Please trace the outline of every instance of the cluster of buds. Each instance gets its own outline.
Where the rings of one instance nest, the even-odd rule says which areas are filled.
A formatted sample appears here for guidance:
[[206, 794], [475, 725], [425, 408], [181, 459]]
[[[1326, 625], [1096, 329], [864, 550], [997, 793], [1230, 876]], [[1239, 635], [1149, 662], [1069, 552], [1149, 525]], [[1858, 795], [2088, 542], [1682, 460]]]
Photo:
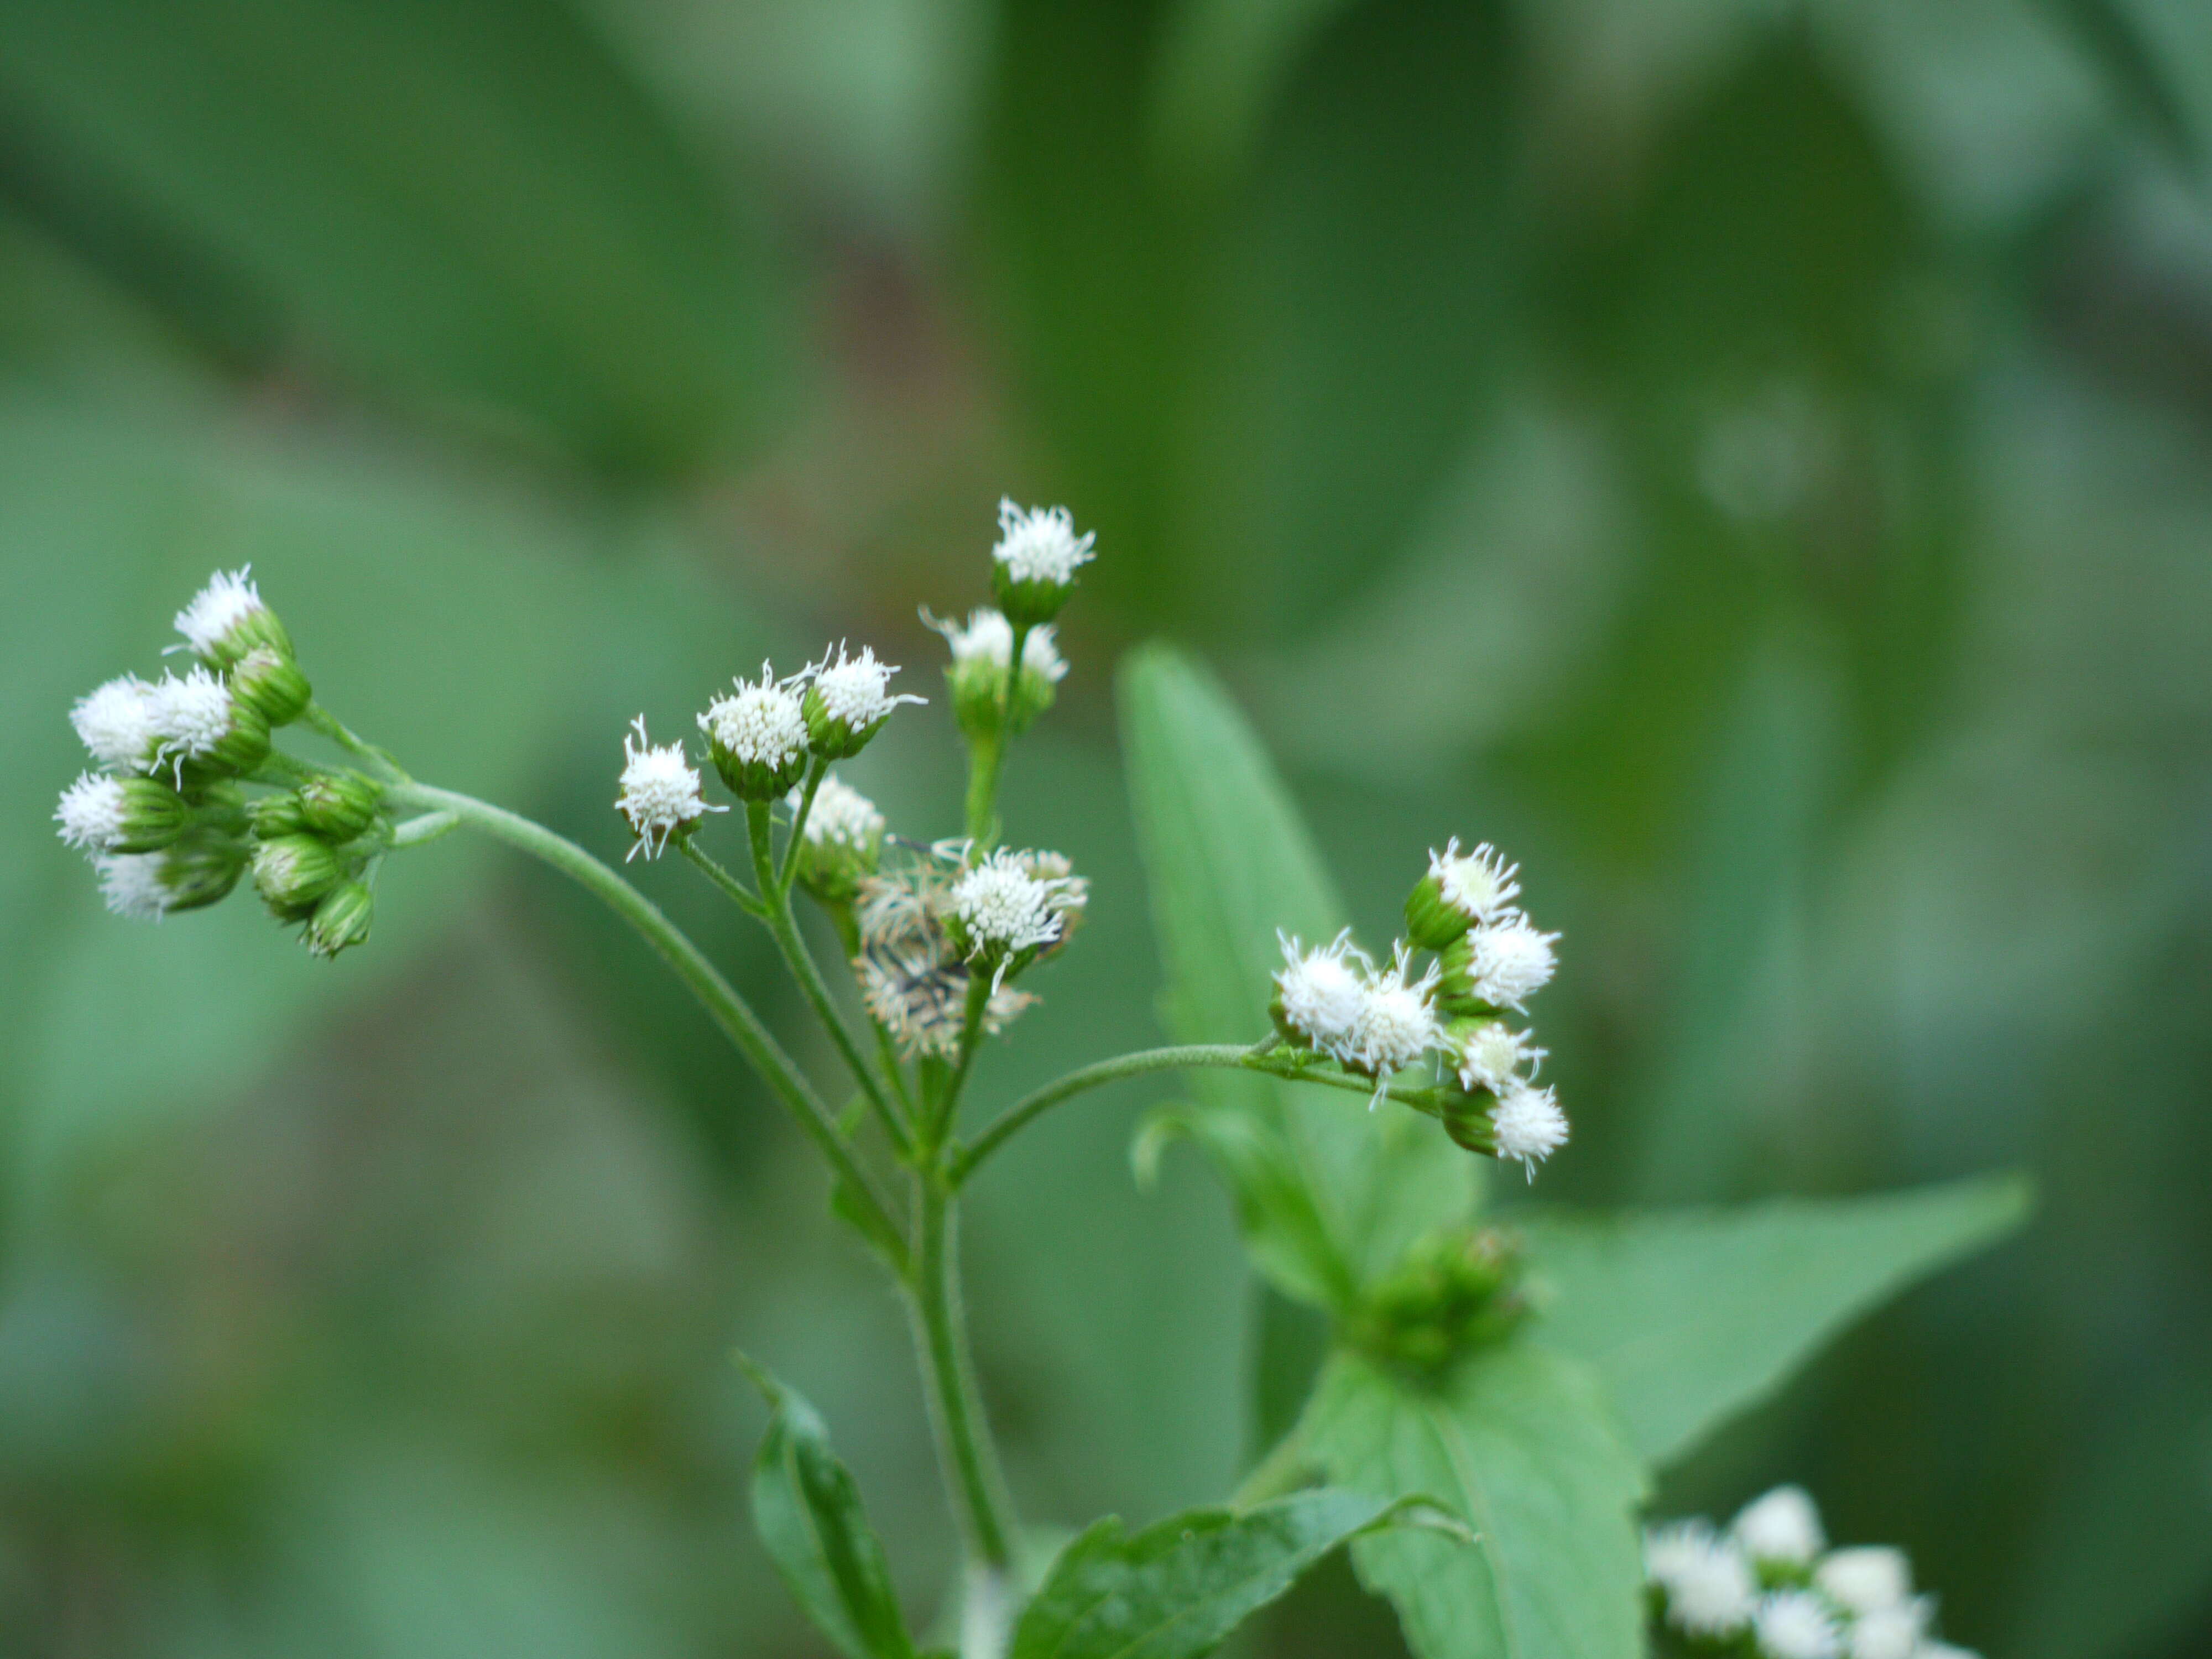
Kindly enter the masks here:
[[1528, 1308], [1520, 1289], [1522, 1263], [1517, 1240], [1499, 1228], [1448, 1231], [1418, 1241], [1400, 1266], [1366, 1292], [1346, 1322], [1346, 1340], [1358, 1352], [1422, 1379], [1432, 1378], [1468, 1352], [1502, 1340], [1524, 1320]]
[[1016, 975], [1063, 949], [1080, 921], [1088, 896], [1086, 880], [1072, 874], [1066, 857], [1048, 851], [1000, 849], [980, 855], [969, 842], [952, 840], [921, 850], [899, 843], [903, 858], [860, 883], [855, 969], [869, 1013], [907, 1054], [947, 1059], [958, 1052], [971, 990], [988, 981], [981, 1016], [982, 1030], [994, 1036], [1036, 1000], [1009, 982]]
[[64, 793], [57, 814], [62, 838], [94, 860], [109, 908], [129, 918], [149, 920], [210, 905], [228, 896], [248, 870], [272, 912], [301, 925], [309, 950], [325, 957], [367, 938], [373, 902], [362, 878], [383, 842], [368, 835], [380, 817], [380, 791], [359, 774], [313, 774], [296, 788], [248, 801], [243, 784], [268, 781], [273, 732], [306, 714], [313, 696], [283, 625], [243, 569], [216, 574], [174, 620], [198, 665], [152, 683], [128, 674], [107, 682], [75, 703], [71, 722], [99, 769], [87, 771]]
[[[1386, 967], [1354, 945], [1348, 929], [1325, 945], [1309, 948], [1292, 937], [1281, 939], [1285, 966], [1277, 974], [1271, 1016], [1282, 1039], [1376, 1082], [1377, 1103], [1391, 1076], [1433, 1053], [1458, 1086], [1442, 1101], [1441, 1117], [1452, 1139], [1472, 1150], [1520, 1161], [1529, 1172], [1567, 1139], [1568, 1125], [1553, 1090], [1533, 1080], [1546, 1051], [1534, 1046], [1532, 1033], [1506, 1023], [1554, 974], [1556, 934], [1540, 933], [1511, 902], [1518, 896], [1517, 871], [1486, 843], [1463, 854], [1455, 838], [1440, 853], [1431, 851], [1429, 871], [1406, 901], [1407, 935], [1395, 943]], [[1414, 957], [1424, 951], [1433, 957], [1417, 977]]]
[[1644, 1552], [1650, 1605], [1659, 1652], [1707, 1659], [1975, 1659], [1968, 1650], [1935, 1639], [1933, 1597], [1914, 1593], [1910, 1562], [1902, 1551], [1885, 1546], [1829, 1549], [1816, 1506], [1801, 1487], [1783, 1486], [1752, 1502], [1724, 1531], [1701, 1519], [1672, 1522], [1646, 1533]]

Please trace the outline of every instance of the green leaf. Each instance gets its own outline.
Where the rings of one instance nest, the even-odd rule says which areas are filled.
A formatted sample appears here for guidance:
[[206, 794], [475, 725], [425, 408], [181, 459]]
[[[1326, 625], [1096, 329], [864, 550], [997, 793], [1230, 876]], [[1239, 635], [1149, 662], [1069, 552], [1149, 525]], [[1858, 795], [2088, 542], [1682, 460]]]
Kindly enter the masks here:
[[1540, 1340], [1589, 1362], [1606, 1380], [1637, 1449], [1656, 1463], [1678, 1458], [1730, 1416], [1765, 1397], [1832, 1334], [1910, 1284], [2013, 1231], [2029, 1212], [2031, 1185], [2017, 1177], [1969, 1181], [1905, 1194], [1842, 1200], [1781, 1200], [1731, 1211], [1694, 1211], [1605, 1218], [1540, 1215], [1526, 1224], [1532, 1271], [1545, 1299]]
[[[1312, 940], [1331, 938], [1342, 925], [1343, 905], [1279, 777], [1238, 711], [1209, 674], [1169, 647], [1152, 645], [1133, 654], [1121, 672], [1121, 703], [1131, 790], [1166, 978], [1164, 1023], [1180, 1042], [1249, 1041], [1264, 1030], [1281, 931]], [[1370, 1113], [1347, 1092], [1301, 1088], [1250, 1073], [1207, 1070], [1189, 1079], [1195, 1104], [1176, 1122], [1205, 1148], [1235, 1195], [1248, 1243], [1260, 1268], [1290, 1297], [1338, 1310], [1418, 1236], [1464, 1215], [1474, 1198], [1474, 1164], [1423, 1118], [1395, 1109]]]
[[1320, 1488], [1240, 1511], [1224, 1509], [1192, 1510], [1129, 1535], [1115, 1516], [1099, 1521], [1066, 1547], [1021, 1617], [1015, 1635], [1011, 1659], [1200, 1659], [1249, 1615], [1285, 1593], [1304, 1571], [1346, 1541], [1390, 1522], [1400, 1507], [1389, 1499], [1345, 1491]]
[[1454, 1505], [1475, 1532], [1472, 1543], [1411, 1533], [1375, 1536], [1355, 1543], [1352, 1560], [1363, 1583], [1395, 1604], [1409, 1644], [1419, 1659], [1630, 1659], [1640, 1654], [1642, 1567], [1634, 1513], [1647, 1490], [1643, 1465], [1620, 1433], [1597, 1377], [1575, 1359], [1516, 1342], [1469, 1360], [1439, 1389], [1420, 1389], [1347, 1353], [1331, 1360], [1300, 1431], [1312, 1459], [1338, 1484], [1385, 1495], [1425, 1492]]
[[772, 1414], [756, 1458], [751, 1495], [755, 1523], [765, 1547], [803, 1610], [848, 1659], [913, 1659], [915, 1650], [898, 1605], [880, 1543], [868, 1521], [852, 1478], [831, 1450], [825, 1425], [809, 1403], [742, 1355], [738, 1363], [771, 1403]]

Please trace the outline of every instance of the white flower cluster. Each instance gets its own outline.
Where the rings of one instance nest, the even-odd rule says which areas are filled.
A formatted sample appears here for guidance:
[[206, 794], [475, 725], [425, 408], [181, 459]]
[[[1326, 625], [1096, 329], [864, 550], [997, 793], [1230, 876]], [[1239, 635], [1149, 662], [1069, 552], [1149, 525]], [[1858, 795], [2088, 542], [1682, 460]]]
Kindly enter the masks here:
[[[1486, 1119], [1488, 1147], [1529, 1171], [1567, 1141], [1569, 1126], [1553, 1091], [1532, 1080], [1546, 1051], [1496, 1017], [1502, 1009], [1522, 1010], [1526, 998], [1553, 977], [1556, 935], [1540, 933], [1510, 901], [1518, 896], [1517, 871], [1486, 844], [1462, 856], [1455, 839], [1442, 854], [1431, 853], [1429, 874], [1407, 902], [1410, 938], [1396, 941], [1386, 968], [1353, 944], [1348, 929], [1324, 945], [1308, 948], [1293, 937], [1279, 936], [1285, 964], [1274, 976], [1276, 1021], [1286, 1037], [1376, 1081], [1377, 1104], [1391, 1075], [1434, 1051], [1470, 1097], [1480, 1091], [1494, 1098]], [[1421, 948], [1438, 952], [1425, 971], [1415, 975], [1413, 958]]]
[[[926, 623], [945, 637], [956, 670], [979, 665], [1002, 672], [1012, 660], [1013, 627], [1000, 611], [988, 607], [972, 610], [965, 623], [923, 614]], [[1022, 667], [1025, 673], [1036, 675], [1048, 684], [1057, 684], [1067, 675], [1067, 665], [1057, 647], [1053, 624], [1033, 626], [1024, 641]]]
[[[842, 782], [834, 773], [825, 774], [804, 823], [803, 836], [810, 845], [861, 849], [874, 846], [888, 827], [884, 815], [867, 797]], [[795, 813], [801, 802], [801, 792], [795, 788], [787, 798], [787, 804]]]
[[803, 759], [806, 750], [806, 732], [798, 687], [804, 685], [805, 674], [776, 680], [771, 663], [763, 662], [761, 681], [757, 684], [741, 678], [734, 678], [735, 692], [714, 696], [696, 722], [715, 744], [743, 763], [781, 771]]
[[863, 881], [857, 915], [860, 949], [854, 964], [869, 1013], [907, 1054], [947, 1059], [957, 1054], [972, 975], [990, 968], [993, 988], [983, 1009], [982, 1030], [994, 1035], [1035, 1001], [1034, 997], [1002, 982], [1025, 952], [1047, 953], [1060, 946], [1087, 901], [1087, 883], [1071, 874], [1065, 857], [1050, 852], [995, 852], [977, 861], [967, 842], [951, 841]]
[[1645, 1576], [1654, 1589], [1658, 1618], [1692, 1652], [1758, 1656], [1758, 1659], [1975, 1659], [1968, 1651], [1936, 1640], [1930, 1633], [1934, 1600], [1914, 1593], [1909, 1561], [1901, 1551], [1883, 1546], [1829, 1550], [1816, 1507], [1801, 1487], [1783, 1486], [1748, 1504], [1725, 1532], [1700, 1519], [1672, 1522], [1647, 1532], [1644, 1543]]
[[702, 799], [701, 774], [687, 762], [680, 742], [655, 747], [649, 739], [642, 714], [633, 720], [633, 735], [626, 735], [623, 743], [625, 758], [616, 805], [637, 837], [628, 857], [634, 858], [642, 850], [650, 859], [664, 851], [671, 835], [699, 821], [708, 811], [724, 811], [727, 807], [709, 805]]
[[1094, 532], [1076, 536], [1072, 516], [1065, 507], [1023, 509], [1010, 499], [1002, 498], [998, 509], [1001, 538], [993, 550], [994, 559], [1011, 580], [1020, 582], [1043, 582], [1062, 586], [1071, 583], [1079, 567], [1093, 558]]

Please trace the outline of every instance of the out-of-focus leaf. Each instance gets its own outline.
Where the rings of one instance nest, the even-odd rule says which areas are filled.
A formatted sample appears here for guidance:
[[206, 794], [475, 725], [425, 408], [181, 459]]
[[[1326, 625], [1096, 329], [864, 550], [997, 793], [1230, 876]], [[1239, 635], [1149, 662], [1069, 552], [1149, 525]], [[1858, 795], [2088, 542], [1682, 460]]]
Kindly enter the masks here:
[[[26, 0], [0, 15], [0, 76], [15, 121], [70, 158], [76, 176], [112, 199], [84, 214], [146, 217], [267, 299], [276, 334], [299, 332], [357, 373], [432, 403], [475, 407], [623, 469], [678, 468], [758, 427], [775, 332], [759, 254], [698, 166], [600, 40], [559, 0], [250, 0], [213, 7], [185, 0]], [[136, 284], [189, 310], [192, 297], [166, 290], [164, 269], [134, 271]]]
[[1223, 173], [1247, 157], [1272, 103], [1300, 52], [1347, 0], [1185, 0], [1175, 9], [1157, 72], [1152, 115], [1155, 143], [1164, 167]]
[[[1182, 1042], [1246, 1041], [1264, 1028], [1280, 932], [1320, 941], [1337, 932], [1342, 907], [1292, 803], [1264, 752], [1224, 690], [1197, 665], [1164, 646], [1140, 650], [1125, 664], [1119, 684], [1130, 784], [1167, 984], [1163, 1006], [1166, 1025]], [[1208, 1070], [1190, 1079], [1198, 1103], [1188, 1121], [1235, 1194], [1256, 1261], [1286, 1294], [1336, 1310], [1418, 1235], [1463, 1215], [1474, 1195], [1473, 1163], [1423, 1120], [1405, 1110], [1363, 1111], [1354, 1097], [1332, 1098], [1255, 1075]]]
[[1014, 1635], [1012, 1659], [1202, 1659], [1245, 1619], [1288, 1590], [1299, 1576], [1332, 1550], [1392, 1520], [1393, 1501], [1358, 1492], [1322, 1488], [1242, 1510], [1212, 1509], [1187, 1511], [1130, 1535], [1117, 1517], [1103, 1518], [1067, 1546], [1024, 1612]]
[[1454, 1506], [1476, 1534], [1471, 1544], [1411, 1532], [1381, 1534], [1355, 1542], [1352, 1559], [1363, 1582], [1395, 1602], [1410, 1645], [1420, 1659], [1632, 1659], [1642, 1650], [1642, 1570], [1633, 1512], [1646, 1491], [1643, 1466], [1620, 1434], [1598, 1378], [1578, 1361], [1518, 1341], [1471, 1359], [1437, 1388], [1416, 1387], [1348, 1354], [1332, 1359], [1299, 1431], [1315, 1461], [1337, 1485], [1387, 1494], [1426, 1493]]
[[914, 1650], [878, 1540], [850, 1475], [831, 1449], [826, 1427], [809, 1403], [755, 1364], [739, 1361], [771, 1405], [771, 1416], [756, 1458], [751, 1491], [754, 1520], [763, 1542], [803, 1609], [848, 1659], [912, 1659]]
[[1772, 1392], [1812, 1352], [1850, 1321], [1915, 1281], [2013, 1231], [2029, 1212], [2032, 1189], [2021, 1178], [1970, 1181], [1911, 1193], [1843, 1200], [1783, 1200], [1725, 1212], [1688, 1211], [1601, 1219], [1539, 1215], [1527, 1225], [1531, 1262], [1546, 1296], [1540, 1340], [1591, 1364], [1610, 1388], [1633, 1444], [1655, 1463], [1678, 1458], [1725, 1419]]
[[2045, 0], [2054, 15], [2062, 20], [2086, 52], [2119, 90], [2124, 101], [2183, 167], [2194, 172], [2203, 166], [2205, 134], [2197, 131], [2183, 91], [2153, 35], [2126, 0]]

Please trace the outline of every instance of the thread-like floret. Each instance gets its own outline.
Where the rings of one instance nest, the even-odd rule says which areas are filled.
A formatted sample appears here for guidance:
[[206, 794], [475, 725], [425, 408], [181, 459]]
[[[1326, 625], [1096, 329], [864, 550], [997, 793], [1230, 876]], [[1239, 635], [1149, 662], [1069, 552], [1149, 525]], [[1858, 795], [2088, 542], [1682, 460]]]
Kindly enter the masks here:
[[1455, 1054], [1462, 1086], [1470, 1091], [1482, 1088], [1500, 1095], [1522, 1078], [1523, 1066], [1532, 1077], [1548, 1052], [1534, 1045], [1528, 1031], [1515, 1031], [1498, 1021], [1486, 1021], [1468, 1030], [1458, 1038]]
[[1921, 1659], [1928, 1650], [1922, 1644], [1929, 1611], [1925, 1601], [1909, 1601], [1859, 1613], [1851, 1622], [1848, 1632], [1849, 1659]]
[[1075, 535], [1070, 512], [1064, 507], [1023, 509], [1010, 499], [1002, 499], [998, 509], [1001, 538], [992, 550], [994, 558], [1012, 580], [1064, 586], [1072, 582], [1078, 568], [1092, 558], [1095, 533]]
[[1346, 928], [1329, 945], [1306, 950], [1295, 937], [1278, 934], [1285, 964], [1274, 976], [1280, 1016], [1309, 1046], [1344, 1063], [1351, 1057], [1366, 995], [1364, 980], [1372, 963], [1352, 944], [1350, 928]]
[[1438, 891], [1443, 901], [1475, 922], [1488, 923], [1497, 920], [1520, 892], [1516, 866], [1509, 863], [1488, 843], [1482, 843], [1463, 855], [1455, 836], [1442, 854], [1431, 850], [1429, 872], [1437, 882]]
[[173, 759], [196, 758], [210, 753], [231, 730], [234, 702], [224, 681], [204, 667], [194, 667], [182, 678], [168, 674], [150, 690], [149, 704], [150, 723], [163, 757]]
[[952, 884], [948, 902], [968, 940], [970, 957], [988, 954], [1008, 957], [1050, 945], [1060, 938], [1069, 905], [1063, 901], [1072, 879], [1065, 875], [1035, 874], [1031, 859], [1040, 856], [1000, 848], [963, 872]]
[[219, 656], [239, 625], [267, 609], [251, 579], [249, 565], [234, 572], [218, 572], [174, 619], [174, 625], [196, 653], [212, 659]]
[[900, 702], [923, 703], [927, 700], [916, 696], [888, 693], [888, 680], [899, 668], [878, 661], [871, 647], [864, 647], [857, 656], [849, 656], [841, 643], [833, 661], [828, 657], [807, 672], [828, 716], [858, 732], [873, 726], [886, 717]]
[[1814, 1570], [1814, 1582], [1831, 1599], [1850, 1612], [1864, 1614], [1906, 1604], [1911, 1598], [1911, 1562], [1901, 1549], [1883, 1546], [1863, 1546], [1838, 1549], [1824, 1557]]
[[1704, 1521], [1684, 1521], [1648, 1532], [1644, 1551], [1647, 1577], [1664, 1592], [1667, 1620], [1689, 1636], [1722, 1638], [1741, 1631], [1749, 1623], [1757, 1602], [1757, 1583], [1748, 1562], [1732, 1540], [1719, 1536]]
[[1788, 1485], [1773, 1489], [1747, 1505], [1732, 1523], [1733, 1534], [1753, 1559], [1808, 1566], [1825, 1547], [1826, 1539], [1817, 1509], [1811, 1497], [1801, 1486]]
[[1441, 1030], [1431, 1000], [1439, 972], [1433, 963], [1421, 980], [1411, 979], [1411, 951], [1401, 943], [1389, 968], [1367, 976], [1352, 1040], [1353, 1063], [1379, 1080], [1414, 1062], [1441, 1039]]
[[1771, 1593], [1761, 1601], [1753, 1619], [1760, 1651], [1770, 1659], [1844, 1659], [1844, 1635], [1824, 1598], [1807, 1589], [1788, 1589]]
[[[812, 845], [828, 844], [857, 849], [872, 847], [887, 827], [884, 817], [868, 798], [844, 783], [833, 774], [823, 776], [806, 818], [803, 833], [805, 841]], [[788, 800], [795, 811], [801, 794], [795, 788]]]
[[1560, 935], [1539, 932], [1519, 911], [1509, 911], [1470, 935], [1468, 965], [1474, 995], [1493, 1006], [1523, 1009], [1526, 999], [1549, 981], [1557, 969], [1553, 945]]
[[1568, 1141], [1569, 1124], [1551, 1087], [1537, 1087], [1516, 1078], [1501, 1093], [1492, 1116], [1498, 1156], [1521, 1161], [1532, 1181], [1536, 1165]]
[[160, 921], [172, 906], [173, 894], [161, 877], [164, 855], [160, 854], [106, 855], [96, 860], [101, 895], [107, 909], [118, 916], [134, 921]]
[[92, 854], [108, 852], [123, 837], [125, 807], [125, 791], [120, 781], [103, 774], [85, 773], [63, 793], [55, 814], [60, 837], [69, 845]]
[[771, 665], [764, 662], [762, 680], [757, 684], [742, 678], [735, 679], [735, 693], [715, 697], [697, 720], [702, 729], [738, 763], [779, 771], [794, 763], [805, 752], [806, 733], [799, 696], [775, 679]]
[[629, 856], [633, 858], [641, 850], [649, 858], [659, 855], [672, 835], [696, 823], [708, 811], [726, 811], [726, 807], [708, 805], [702, 797], [701, 774], [688, 763], [680, 742], [654, 747], [647, 736], [643, 715], [632, 721], [633, 732], [623, 738], [624, 762], [616, 804], [638, 838]]
[[[1013, 628], [1004, 615], [995, 609], [980, 608], [971, 612], [965, 625], [925, 615], [926, 622], [945, 638], [956, 666], [981, 662], [1002, 669], [1012, 660]], [[1057, 649], [1053, 625], [1045, 624], [1032, 628], [1024, 638], [1022, 665], [1024, 672], [1038, 675], [1054, 684], [1065, 678], [1068, 668]]]
[[72, 726], [93, 757], [105, 765], [120, 769], [147, 770], [159, 741], [152, 715], [154, 688], [134, 675], [123, 675], [107, 682], [77, 701], [71, 710]]

